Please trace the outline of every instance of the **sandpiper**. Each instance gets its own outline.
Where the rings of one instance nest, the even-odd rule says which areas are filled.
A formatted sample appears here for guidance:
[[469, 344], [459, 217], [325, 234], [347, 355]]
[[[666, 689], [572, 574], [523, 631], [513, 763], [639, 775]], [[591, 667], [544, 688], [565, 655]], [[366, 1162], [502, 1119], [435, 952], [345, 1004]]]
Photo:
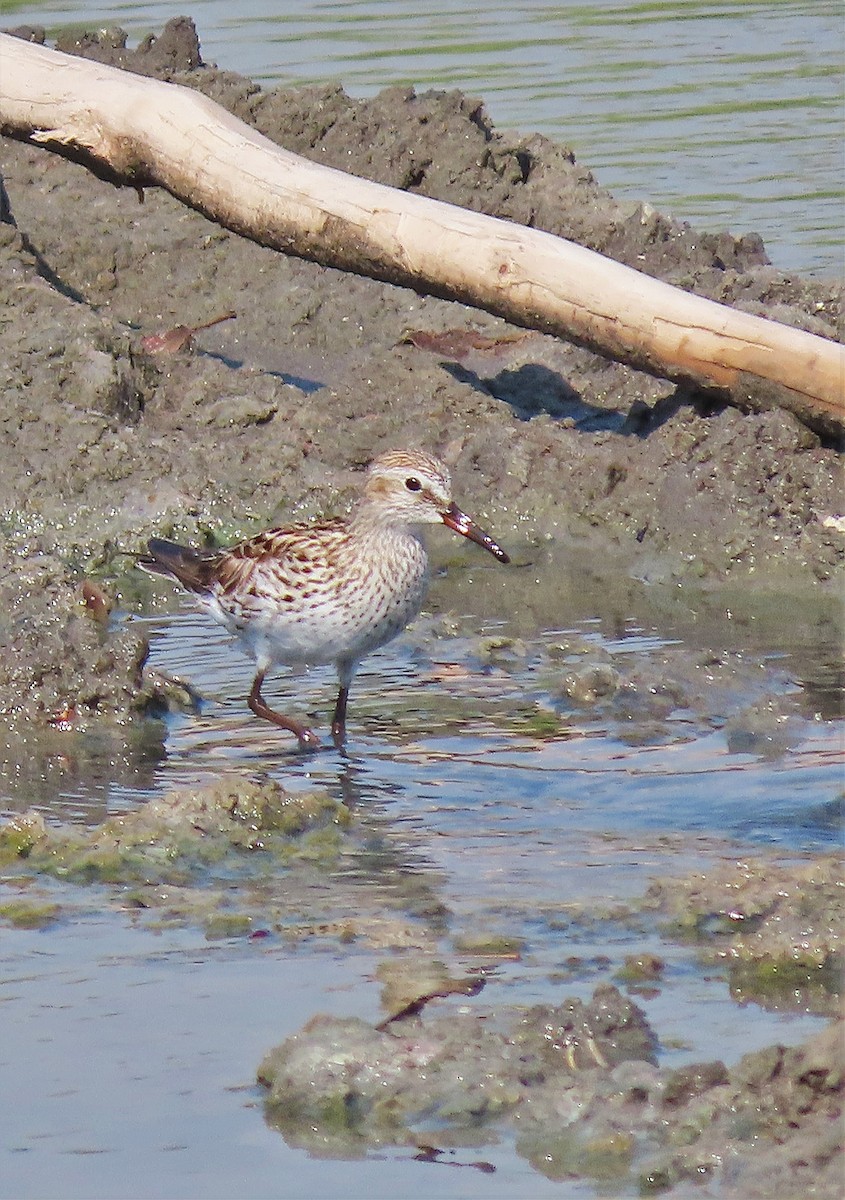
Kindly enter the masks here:
[[320, 746], [319, 738], [305, 724], [269, 708], [260, 691], [267, 673], [272, 667], [335, 664], [340, 685], [332, 723], [332, 738], [338, 748], [344, 743], [348, 691], [361, 659], [391, 640], [420, 612], [428, 584], [428, 557], [415, 526], [440, 522], [489, 551], [502, 563], [509, 563], [509, 556], [452, 501], [449, 471], [440, 461], [421, 451], [393, 450], [376, 457], [368, 468], [361, 497], [348, 518], [269, 529], [223, 551], [201, 551], [153, 538], [138, 564], [150, 572], [174, 578], [194, 595], [207, 612], [241, 641], [258, 667], [247, 701], [252, 712], [295, 734], [303, 750]]

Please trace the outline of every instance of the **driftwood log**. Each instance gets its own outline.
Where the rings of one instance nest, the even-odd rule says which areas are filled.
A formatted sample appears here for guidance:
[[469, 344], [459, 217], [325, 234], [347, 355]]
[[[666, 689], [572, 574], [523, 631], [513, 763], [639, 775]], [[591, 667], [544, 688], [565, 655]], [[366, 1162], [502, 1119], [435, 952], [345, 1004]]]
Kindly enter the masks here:
[[222, 226], [279, 251], [475, 306], [522, 326], [550, 333], [647, 372], [698, 388], [746, 409], [782, 404], [819, 431], [840, 437], [845, 429], [845, 349], [832, 341], [695, 296], [556, 236], [357, 178], [287, 152], [207, 98], [188, 88], [149, 79], [0, 34], [0, 133], [36, 143], [83, 164], [112, 183], [140, 188], [160, 186]]

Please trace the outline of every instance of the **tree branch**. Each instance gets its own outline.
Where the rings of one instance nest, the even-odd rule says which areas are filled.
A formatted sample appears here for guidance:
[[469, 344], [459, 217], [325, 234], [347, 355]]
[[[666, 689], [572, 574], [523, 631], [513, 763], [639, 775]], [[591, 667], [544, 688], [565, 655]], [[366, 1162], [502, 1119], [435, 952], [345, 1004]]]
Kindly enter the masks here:
[[68, 55], [0, 34], [0, 132], [36, 143], [83, 164], [105, 180], [138, 188], [157, 185], [227, 229], [285, 253], [475, 306], [522, 326], [550, 333], [652, 374], [705, 390], [742, 408], [784, 406], [822, 433], [840, 437], [845, 429], [845, 350], [832, 341], [695, 296], [550, 234], [373, 183], [301, 158], [281, 148], [197, 92]]

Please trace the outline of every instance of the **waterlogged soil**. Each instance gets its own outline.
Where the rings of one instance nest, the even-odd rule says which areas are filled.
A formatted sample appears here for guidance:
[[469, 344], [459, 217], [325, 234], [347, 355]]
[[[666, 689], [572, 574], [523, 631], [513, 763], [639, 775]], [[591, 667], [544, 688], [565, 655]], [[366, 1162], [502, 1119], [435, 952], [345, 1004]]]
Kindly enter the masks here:
[[[509, 1137], [532, 1169], [552, 1179], [583, 1179], [601, 1191], [736, 1196], [838, 1195], [843, 1042], [838, 1024], [843, 890], [832, 767], [840, 748], [843, 529], [840, 454], [787, 413], [726, 409], [580, 349], [463, 307], [284, 257], [232, 236], [160, 192], [119, 191], [43, 148], [2, 142], [3, 219], [0, 223], [0, 422], [5, 446], [0, 484], [0, 710], [3, 771], [0, 922], [55, 938], [88, 906], [127, 907], [145, 927], [197, 926], [211, 939], [272, 937], [381, 954], [382, 1022], [319, 1016], [265, 1057], [258, 1073], [269, 1124], [314, 1155], [353, 1157], [400, 1145], [432, 1163], [457, 1150], [482, 1175], [491, 1166], [482, 1148]], [[400, 642], [399, 683], [362, 688], [349, 720], [371, 774], [442, 756], [457, 780], [495, 769], [495, 755], [588, 771], [591, 738], [666, 756], [711, 732], [731, 755], [817, 771], [816, 832], [791, 852], [729, 847], [671, 872], [659, 853], [650, 883], [605, 904], [579, 894], [577, 870], [541, 919], [574, 943], [631, 950], [558, 961], [541, 1003], [519, 1003], [498, 986], [527, 952], [536, 909], [497, 923], [474, 902], [448, 908], [438, 872], [410, 869], [402, 829], [362, 804], [354, 757], [338, 789], [301, 767], [288, 747], [270, 756], [248, 717], [228, 753], [223, 720], [205, 737], [195, 661], [150, 661], [150, 614], [173, 610], [170, 588], [141, 581], [131, 563], [151, 534], [216, 545], [281, 520], [345, 510], [372, 454], [397, 445], [425, 445], [449, 462], [460, 502], [512, 552], [512, 570], [472, 558], [473, 549], [436, 540], [433, 612]], [[757, 237], [703, 234], [643, 205], [618, 204], [564, 146], [494, 130], [481, 101], [458, 93], [391, 92], [354, 102], [339, 87], [268, 91], [202, 63], [191, 23], [180, 19], [135, 50], [112, 32], [61, 47], [200, 89], [290, 150], [370, 178], [552, 231], [696, 292], [833, 338], [840, 320], [841, 284], [783, 275]], [[810, 1041], [675, 1067], [662, 1065], [664, 1030], [644, 1010], [680, 961], [699, 978], [713, 972], [738, 1005], [819, 1018]], [[148, 803], [62, 821], [68, 791], [111, 796], [116, 785]], [[647, 653], [622, 646], [630, 620], [668, 640]], [[732, 802], [715, 776], [706, 806], [714, 829]], [[324, 678], [292, 698], [323, 713], [330, 707]], [[242, 704], [248, 668], [221, 681], [225, 704]], [[142, 339], [220, 317], [223, 323], [158, 345]], [[653, 842], [620, 834], [620, 861], [636, 861]], [[601, 622], [605, 640], [560, 632], [588, 619]], [[467, 730], [488, 750], [460, 759]], [[405, 666], [423, 681], [408, 701]], [[187, 778], [162, 790], [174, 761]], [[177, 739], [201, 731], [180, 758]]]

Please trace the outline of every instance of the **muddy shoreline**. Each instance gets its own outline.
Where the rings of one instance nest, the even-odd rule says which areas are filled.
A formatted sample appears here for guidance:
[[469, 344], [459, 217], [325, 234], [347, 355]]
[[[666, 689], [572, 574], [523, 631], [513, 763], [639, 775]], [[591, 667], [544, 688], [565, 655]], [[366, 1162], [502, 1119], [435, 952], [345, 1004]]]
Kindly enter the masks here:
[[[517, 548], [582, 547], [612, 573], [682, 584], [736, 582], [836, 596], [843, 559], [840, 456], [786, 412], [712, 411], [672, 386], [543, 335], [518, 332], [484, 313], [278, 255], [222, 231], [161, 192], [118, 191], [47, 151], [5, 140], [2, 171], [13, 224], [0, 224], [0, 270], [4, 279], [0, 412], [9, 454], [0, 484], [4, 609], [15, 614], [35, 606], [26, 628], [60, 626], [83, 573], [120, 578], [151, 533], [221, 543], [274, 521], [344, 508], [361, 465], [387, 445], [424, 444], [448, 460], [466, 506]], [[539, 137], [516, 139], [493, 130], [480, 102], [457, 93], [390, 93], [354, 102], [338, 88], [264, 92], [243, 78], [202, 65], [193, 25], [177, 19], [158, 38], [130, 51], [119, 34], [87, 37], [60, 47], [199, 88], [289, 149], [385, 182], [550, 230], [702, 294], [834, 337], [840, 317], [842, 286], [785, 276], [768, 263], [760, 238], [703, 234], [641, 206], [618, 204], [564, 148]], [[11, 711], [15, 691], [28, 715], [76, 709], [126, 713], [139, 676], [122, 662], [118, 684], [102, 669], [92, 698], [68, 680], [39, 695], [45, 664], [33, 647], [29, 689], [21, 688], [29, 653], [8, 661], [21, 630], [13, 621], [0, 658], [0, 709]], [[174, 354], [146, 354], [141, 338], [180, 325], [199, 325], [231, 310], [238, 315]], [[462, 344], [452, 356], [409, 343], [408, 331], [437, 334], [454, 329], [494, 341], [490, 347]], [[87, 653], [68, 615], [60, 632], [83, 673]]]
[[[507, 546], [523, 569], [513, 587], [456, 576], [452, 598], [471, 588], [493, 617], [522, 613], [529, 624], [581, 593], [620, 610], [658, 613], [707, 644], [707, 610], [729, 608], [753, 630], [792, 621], [820, 632], [806, 647], [806, 709], [832, 718], [833, 682], [815, 679], [814, 650], [842, 635], [842, 456], [788, 413], [717, 410], [669, 384], [470, 309], [277, 255], [223, 231], [162, 193], [119, 191], [45, 150], [4, 140], [1, 173], [8, 205], [0, 220], [0, 417], [7, 447], [0, 487], [0, 718], [17, 778], [16, 809], [42, 750], [95, 734], [117, 772], [144, 773], [164, 750], [164, 716], [192, 699], [146, 668], [147, 638], [120, 614], [161, 609], [172, 601], [140, 580], [132, 561], [151, 534], [219, 544], [280, 520], [345, 509], [364, 463], [386, 446], [423, 444], [450, 463], [462, 503]], [[703, 295], [834, 338], [841, 319], [842, 283], [801, 280], [770, 265], [760, 237], [702, 234], [643, 205], [618, 204], [564, 146], [494, 130], [480, 101], [458, 93], [389, 92], [356, 102], [338, 88], [263, 91], [244, 77], [203, 65], [193, 25], [181, 19], [135, 50], [116, 32], [58, 47], [198, 88], [290, 150], [383, 182], [549, 230]], [[808, 1047], [678, 1076], [641, 1058], [598, 1072], [606, 1047], [552, 1091], [532, 1042], [534, 1097], [524, 1154], [537, 1168], [681, 1195], [689, 1180], [706, 1178], [723, 1195], [837, 1194], [835, 1130], [841, 1106], [841, 1036], [835, 1025]], [[737, 999], [758, 1001], [785, 965], [810, 981], [797, 1003], [818, 1014], [834, 1015], [841, 914], [833, 866], [825, 859], [778, 870], [777, 890], [761, 857], [738, 878], [716, 871], [676, 884], [656, 883], [643, 908], [736, 963]], [[215, 936], [236, 936], [255, 926], [252, 910], [212, 915], [194, 892], [193, 829], [220, 801], [214, 792], [83, 833], [22, 816], [3, 828], [3, 862], [32, 880], [70, 863], [76, 880], [136, 889], [142, 903], [155, 911], [165, 890], [173, 920], [218, 920]], [[321, 1079], [336, 1037], [354, 1040], [366, 1064], [401, 1040], [405, 1066], [421, 1053], [455, 1066], [453, 1037], [475, 1046], [464, 1016], [456, 1035], [423, 1012], [403, 1020], [402, 1038], [373, 1028], [317, 1026], [310, 1068]], [[421, 1144], [399, 1070], [391, 1128], [352, 1086], [348, 1112], [328, 1086], [323, 1098], [324, 1136], [343, 1152], [393, 1143]], [[560, 705], [591, 705], [602, 688], [623, 692], [613, 666], [590, 655], [560, 681]], [[779, 700], [774, 685], [737, 736], [775, 738], [801, 699]], [[299, 1102], [279, 1084], [290, 1045], [261, 1074], [273, 1088], [270, 1119], [294, 1142], [305, 1135], [290, 1114]], [[317, 803], [312, 853], [326, 865], [349, 834], [329, 801]], [[680, 667], [679, 681], [640, 680], [640, 695], [652, 697], [654, 722], [695, 694]], [[235, 318], [201, 332], [175, 353], [150, 353], [142, 339], [180, 325], [199, 326], [231, 310]], [[229, 805], [214, 836], [224, 878], [247, 835]], [[413, 939], [401, 901], [388, 921], [374, 903], [373, 925], [353, 936]], [[56, 914], [24, 899], [3, 921], [49, 925]], [[502, 1073], [503, 1114], [524, 1104], [531, 1084]], [[261, 793], [252, 833], [270, 813], [272, 840], [279, 832], [278, 795]], [[589, 1116], [569, 1141], [549, 1132], [578, 1103]], [[750, 917], [744, 942], [729, 925], [738, 894]], [[667, 1112], [685, 1146], [652, 1141]], [[505, 1058], [522, 1035], [510, 1028], [488, 1054]], [[743, 1140], [764, 1139], [769, 1159], [744, 1158]], [[324, 936], [345, 937], [334, 913], [327, 897]], [[175, 867], [159, 879], [145, 857], [150, 849]], [[462, 1119], [454, 1091], [428, 1097]], [[450, 346], [408, 334], [455, 331]], [[808, 919], [819, 937], [795, 958]], [[297, 856], [277, 838], [276, 853], [288, 866]], [[504, 659], [515, 650], [504, 642], [485, 651]], [[434, 555], [443, 563], [455, 549], [439, 542]]]

